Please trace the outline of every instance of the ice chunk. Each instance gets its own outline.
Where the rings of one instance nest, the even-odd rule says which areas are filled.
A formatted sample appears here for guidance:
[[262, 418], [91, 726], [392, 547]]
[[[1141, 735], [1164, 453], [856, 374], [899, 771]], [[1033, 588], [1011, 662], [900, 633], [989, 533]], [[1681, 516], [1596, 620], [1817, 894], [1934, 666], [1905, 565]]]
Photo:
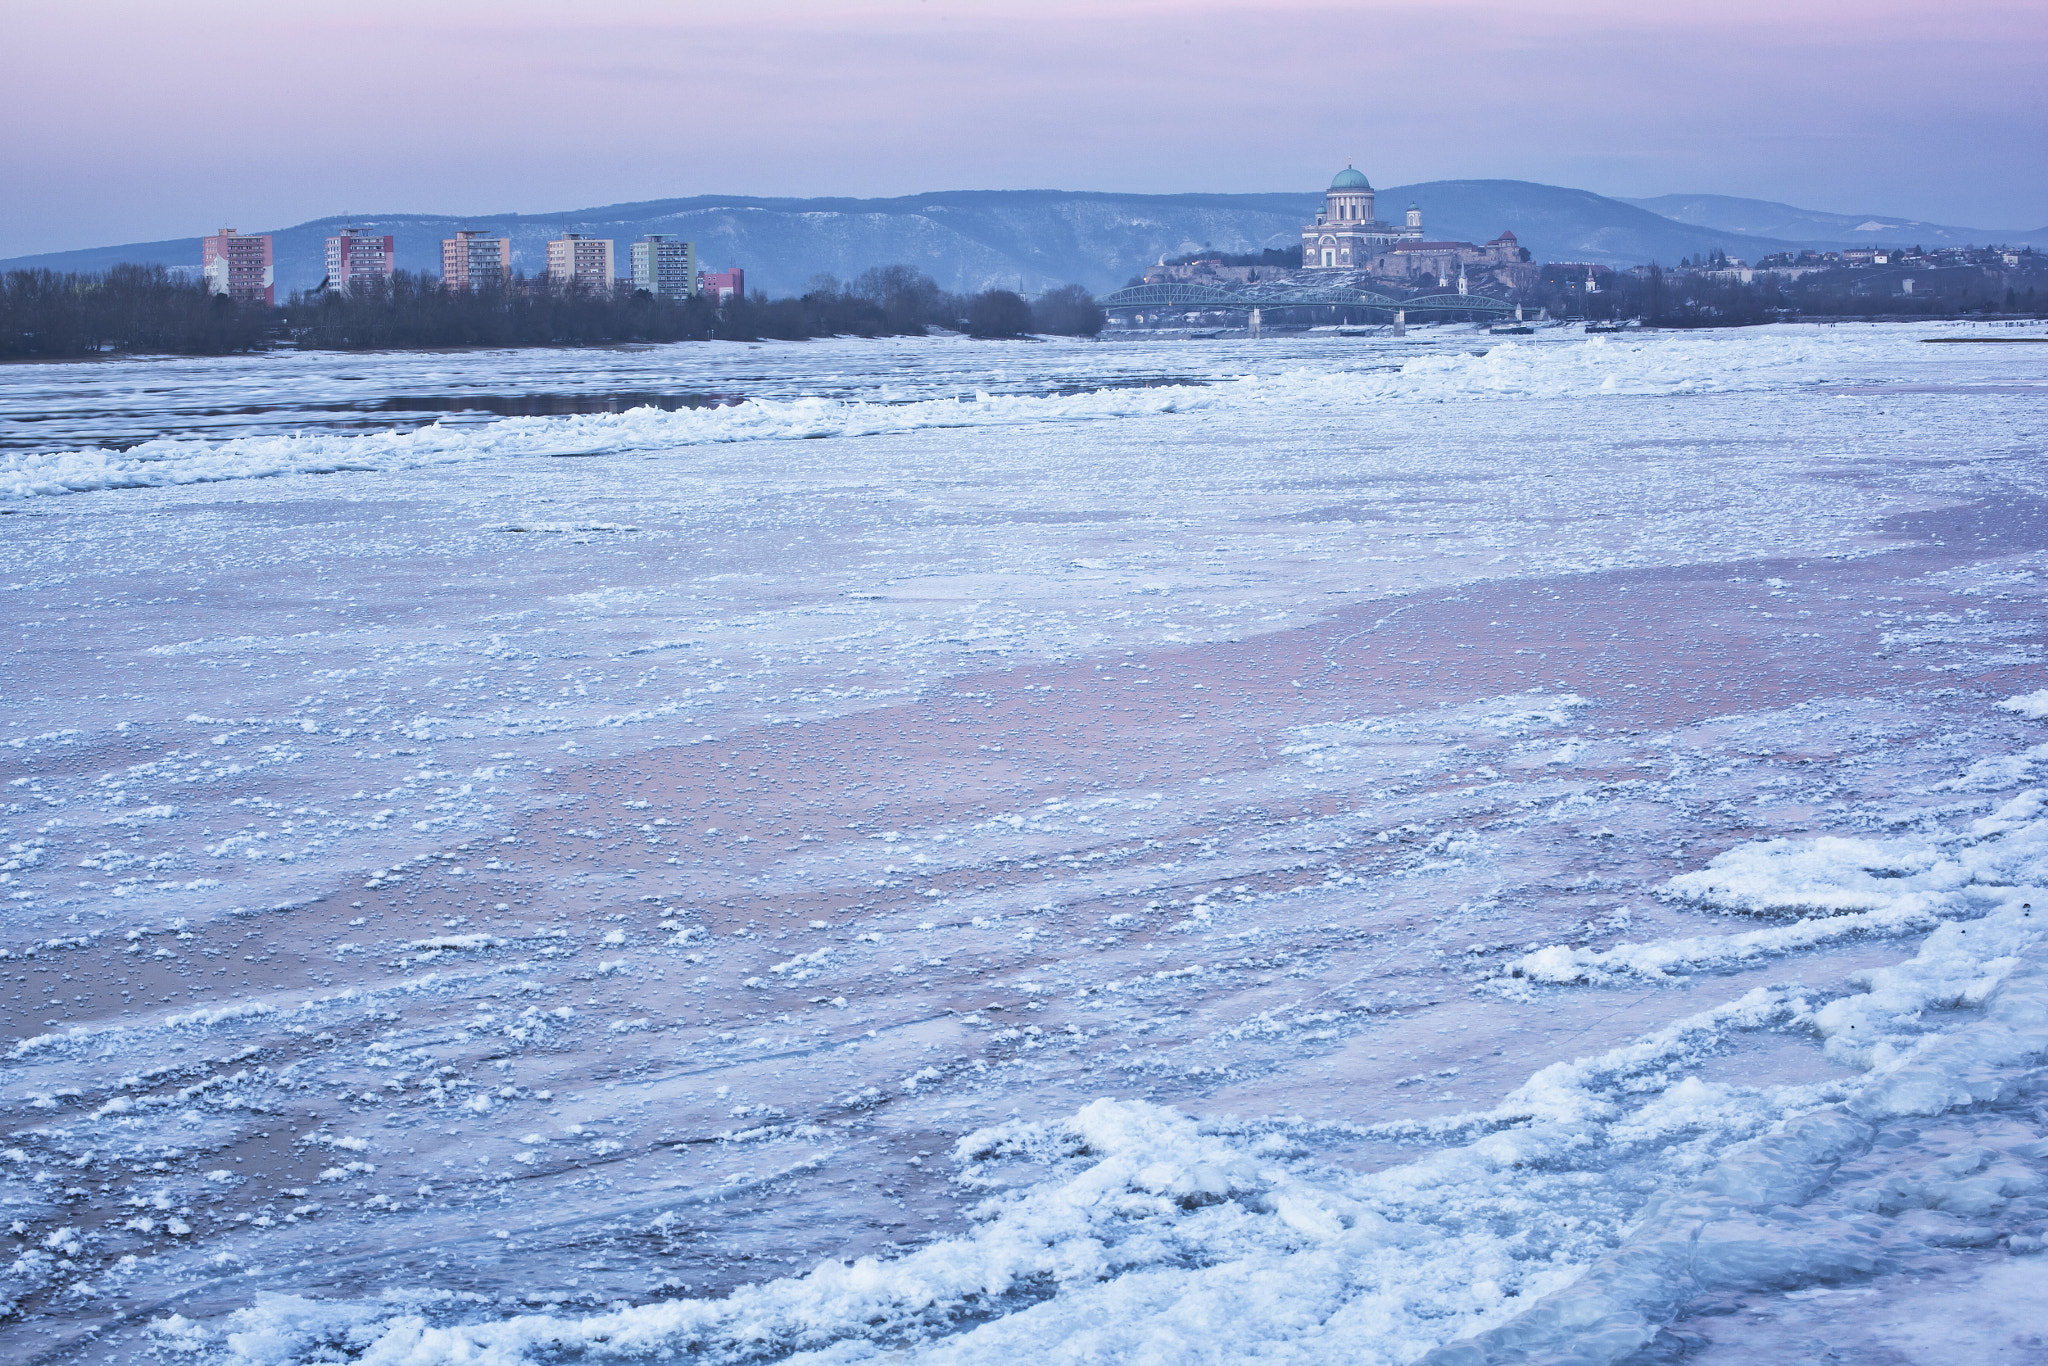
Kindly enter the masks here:
[[2030, 719], [2048, 719], [2048, 689], [2042, 689], [2033, 692], [2010, 697], [1997, 704], [1999, 708], [2016, 713]]

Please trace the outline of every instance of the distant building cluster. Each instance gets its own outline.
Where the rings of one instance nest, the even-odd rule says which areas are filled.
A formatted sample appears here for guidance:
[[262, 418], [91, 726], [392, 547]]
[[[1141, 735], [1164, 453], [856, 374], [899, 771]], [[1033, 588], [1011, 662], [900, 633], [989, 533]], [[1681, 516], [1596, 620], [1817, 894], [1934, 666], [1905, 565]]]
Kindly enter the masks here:
[[1331, 181], [1322, 211], [1302, 229], [1300, 266], [1273, 259], [1286, 254], [1270, 249], [1255, 256], [1163, 258], [1142, 276], [1144, 283], [1252, 284], [1283, 279], [1299, 271], [1338, 286], [1347, 282], [1332, 276], [1350, 276], [1352, 284], [1386, 283], [1464, 292], [1483, 286], [1526, 287], [1538, 272], [1512, 230], [1484, 243], [1425, 238], [1421, 208], [1411, 202], [1398, 225], [1377, 216], [1376, 193], [1364, 173], [1348, 166]]
[[[1753, 264], [1716, 251], [1699, 259], [1681, 261], [1679, 269], [1746, 284], [1767, 278], [1786, 283], [1811, 274], [1837, 270], [1862, 271], [1885, 267], [1895, 271], [1913, 266], [1925, 270], [1975, 267], [1990, 269], [2020, 266], [2023, 257], [2031, 254], [2030, 248], [1945, 246], [1933, 249], [1876, 247], [1829, 251], [1808, 250], [1770, 254]], [[1637, 267], [1635, 274], [1646, 274], [1649, 267]]]
[[1683, 261], [1669, 274], [1651, 266], [1631, 267], [1627, 274], [1645, 280], [1663, 274], [1669, 279], [1755, 287], [1806, 308], [1816, 298], [1833, 308], [1888, 307], [1911, 310], [1922, 303], [1965, 311], [2036, 310], [2043, 258], [2027, 244], [1990, 246], [1954, 245], [1932, 249], [1884, 247], [1854, 248], [1838, 251], [1805, 250], [1773, 253], [1751, 263], [1718, 250]]
[[1444, 240], [1424, 240], [1421, 207], [1410, 202], [1399, 225], [1377, 218], [1376, 194], [1365, 175], [1349, 166], [1333, 177], [1322, 212], [1302, 230], [1302, 268], [1308, 270], [1365, 272], [1380, 278], [1411, 282], [1433, 279], [1441, 288], [1465, 280], [1467, 273], [1492, 272], [1519, 266], [1530, 260], [1511, 230], [1484, 244]]
[[[615, 241], [567, 232], [547, 243], [546, 273], [532, 283], [537, 288], [648, 293], [656, 297], [682, 299], [703, 295], [721, 303], [745, 296], [744, 271], [736, 266], [720, 273], [700, 270], [695, 243], [665, 234], [650, 234], [630, 247], [630, 276], [616, 276]], [[202, 276], [210, 292], [229, 296], [238, 303], [275, 306], [274, 246], [270, 235], [243, 236], [230, 227], [202, 240]], [[441, 243], [441, 287], [464, 292], [508, 288], [513, 282], [511, 242], [478, 230], [461, 230]], [[323, 290], [346, 291], [359, 282], [391, 278], [396, 268], [395, 237], [349, 227], [326, 239]]]
[[1484, 244], [1456, 241], [1403, 241], [1368, 263], [1367, 268], [1377, 276], [1406, 280], [1434, 278], [1441, 287], [1465, 276], [1469, 270], [1487, 270], [1518, 265], [1527, 259], [1514, 233], [1504, 230], [1498, 237]]

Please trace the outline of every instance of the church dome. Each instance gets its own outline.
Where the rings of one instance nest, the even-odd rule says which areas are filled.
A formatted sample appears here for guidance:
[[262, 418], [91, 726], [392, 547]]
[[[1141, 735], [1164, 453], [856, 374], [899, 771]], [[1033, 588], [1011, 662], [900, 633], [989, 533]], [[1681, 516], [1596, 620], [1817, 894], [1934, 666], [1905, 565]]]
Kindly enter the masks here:
[[1334, 177], [1330, 187], [1331, 190], [1370, 190], [1371, 186], [1365, 176], [1349, 166]]

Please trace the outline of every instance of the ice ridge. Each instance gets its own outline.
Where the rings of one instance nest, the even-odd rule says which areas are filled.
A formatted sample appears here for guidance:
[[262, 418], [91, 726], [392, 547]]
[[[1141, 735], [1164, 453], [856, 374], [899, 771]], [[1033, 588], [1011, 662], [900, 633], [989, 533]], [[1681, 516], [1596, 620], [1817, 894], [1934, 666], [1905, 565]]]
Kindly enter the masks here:
[[1726, 354], [1708, 342], [1686, 339], [1612, 344], [1605, 338], [1412, 357], [1395, 371], [1300, 367], [1271, 375], [1244, 375], [1215, 384], [1104, 388], [1073, 394], [990, 394], [889, 403], [821, 398], [753, 399], [731, 406], [546, 417], [511, 417], [482, 426], [434, 423], [411, 431], [250, 436], [215, 442], [158, 438], [120, 452], [103, 448], [0, 454], [0, 499], [292, 475], [415, 469], [489, 459], [660, 453], [702, 445], [899, 434], [932, 429], [1071, 424], [1172, 414], [1224, 414], [1262, 410], [1326, 411], [1367, 404], [1705, 393], [1787, 382], [1799, 368], [1833, 354], [1813, 338], [1772, 338], [1745, 367], [1729, 367]]
[[1826, 837], [1802, 841], [1779, 839], [1740, 845], [1717, 856], [1703, 870], [1673, 877], [1659, 893], [1666, 898], [1728, 913], [1759, 917], [1798, 916], [1790, 923], [1736, 934], [1684, 937], [1596, 950], [1551, 946], [1526, 954], [1506, 965], [1506, 975], [1541, 983], [1599, 982], [1630, 975], [1663, 980], [1679, 973], [1722, 968], [1855, 935], [1900, 935], [2048, 900], [2048, 789], [2022, 791], [1962, 832], [1884, 840]]
[[[1508, 1361], [1528, 1366], [1609, 1366], [1640, 1350], [1692, 1297], [1717, 1290], [1798, 1287], [1866, 1276], [1886, 1269], [1891, 1259], [1877, 1230], [1833, 1221], [1803, 1230], [1779, 1216], [1785, 1208], [1806, 1205], [1843, 1164], [1868, 1152], [1884, 1121], [1998, 1103], [2048, 1054], [2048, 972], [2031, 963], [2005, 977], [1979, 1020], [1948, 1035], [1936, 1036], [1847, 1101], [1789, 1119], [1773, 1133], [1741, 1146], [1691, 1190], [1655, 1201], [1626, 1243], [1574, 1285], [1553, 1294], [1508, 1322], [1426, 1353], [1418, 1366], [1487, 1366]], [[1944, 995], [1946, 952], [1938, 948], [1893, 972], [1929, 982], [1923, 1005]]]

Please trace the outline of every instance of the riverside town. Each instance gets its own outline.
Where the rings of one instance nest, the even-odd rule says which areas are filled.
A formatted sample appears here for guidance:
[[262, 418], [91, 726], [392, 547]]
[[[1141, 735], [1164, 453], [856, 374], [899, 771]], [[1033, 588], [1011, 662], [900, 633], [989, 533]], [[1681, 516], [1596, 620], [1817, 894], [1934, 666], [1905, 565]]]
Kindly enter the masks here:
[[1790, 320], [2039, 316], [2048, 306], [2048, 261], [2028, 243], [1896, 242], [1767, 250], [1748, 260], [1724, 248], [1730, 233], [1692, 232], [1698, 246], [1664, 262], [1544, 258], [1528, 244], [1533, 227], [1504, 224], [1468, 239], [1427, 229], [1426, 185], [1389, 215], [1365, 172], [1348, 165], [1334, 175], [1308, 220], [1259, 242], [1163, 251], [1116, 287], [987, 278], [968, 288], [945, 288], [920, 266], [875, 263], [842, 280], [789, 258], [771, 261], [773, 277], [807, 282], [785, 293], [749, 289], [745, 266], [705, 267], [696, 240], [653, 231], [629, 242], [571, 230], [519, 247], [506, 232], [458, 227], [423, 258], [440, 269], [403, 269], [400, 235], [351, 222], [332, 227], [313, 261], [294, 248], [318, 282], [280, 296], [278, 235], [224, 228], [197, 241], [196, 261], [121, 262], [98, 271], [12, 270], [0, 276], [0, 356], [445, 346], [537, 346], [750, 338], [874, 337], [956, 332], [976, 337], [1068, 336], [1399, 335], [1412, 325], [1457, 324], [1510, 335], [1566, 326], [1598, 331], [1739, 326]]

